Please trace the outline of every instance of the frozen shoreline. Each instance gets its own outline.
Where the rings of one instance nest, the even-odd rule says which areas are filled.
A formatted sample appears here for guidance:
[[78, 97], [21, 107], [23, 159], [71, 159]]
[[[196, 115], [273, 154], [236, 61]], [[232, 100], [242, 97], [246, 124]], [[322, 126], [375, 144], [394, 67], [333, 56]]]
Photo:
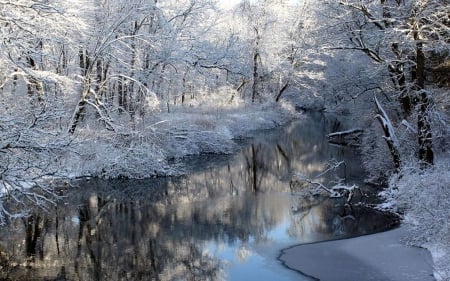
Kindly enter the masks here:
[[420, 281], [435, 280], [433, 276], [433, 263], [430, 253], [425, 249], [407, 246], [400, 240], [407, 235], [407, 228], [403, 226], [396, 229], [381, 233], [341, 240], [330, 241], [311, 244], [299, 245], [283, 250], [279, 258], [284, 265], [291, 269], [321, 280], [346, 281], [350, 280], [411, 281], [415, 280]]

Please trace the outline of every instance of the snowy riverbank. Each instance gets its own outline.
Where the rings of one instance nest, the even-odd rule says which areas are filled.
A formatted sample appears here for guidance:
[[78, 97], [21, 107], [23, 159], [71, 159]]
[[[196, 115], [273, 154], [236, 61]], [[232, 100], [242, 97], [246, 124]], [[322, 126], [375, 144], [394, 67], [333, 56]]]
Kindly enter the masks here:
[[426, 248], [430, 251], [433, 258], [434, 268], [434, 277], [439, 281], [450, 281], [450, 200], [450, 160], [449, 156], [437, 158], [434, 166], [427, 169], [421, 169], [418, 165], [410, 164], [402, 169], [399, 174], [391, 178], [388, 189], [381, 194], [387, 200], [381, 207], [383, 208], [402, 212], [408, 227], [408, 231], [405, 238], [408, 244]]
[[407, 227], [401, 227], [394, 230], [360, 237], [296, 246], [282, 251], [280, 259], [287, 267], [323, 281], [331, 280], [336, 281], [360, 280], [401, 281], [421, 281], [434, 280], [432, 273], [432, 262], [431, 257], [427, 251], [423, 249], [404, 245], [401, 240], [408, 232]]
[[161, 112], [144, 120], [145, 127], [138, 130], [123, 127], [123, 132], [114, 132], [100, 131], [89, 129], [80, 129], [76, 136], [75, 144], [73, 150], [77, 153], [69, 153], [61, 166], [66, 168], [65, 176], [77, 177], [90, 176], [109, 178], [125, 177], [130, 178], [143, 178], [155, 176], [164, 176], [184, 174], [184, 167], [177, 160], [186, 156], [204, 154], [230, 154], [237, 150], [236, 140], [243, 139], [251, 136], [251, 132], [256, 130], [271, 129], [284, 124], [300, 115], [293, 106], [286, 103], [251, 104], [237, 103], [215, 108], [209, 106], [192, 109], [188, 107], [173, 107], [170, 113]]

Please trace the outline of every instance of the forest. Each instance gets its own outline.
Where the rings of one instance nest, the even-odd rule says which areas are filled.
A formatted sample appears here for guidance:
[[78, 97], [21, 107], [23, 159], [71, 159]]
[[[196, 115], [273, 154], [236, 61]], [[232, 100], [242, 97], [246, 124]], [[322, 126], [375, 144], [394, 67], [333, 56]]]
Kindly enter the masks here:
[[[388, 187], [382, 192], [385, 202], [382, 207], [401, 213], [414, 230], [410, 242], [428, 248], [433, 253], [436, 279], [449, 278], [450, 190], [450, 4], [449, 0], [245, 0], [226, 6], [226, 1], [206, 0], [0, 0], [0, 105], [0, 225], [11, 219], [24, 217], [31, 206], [50, 206], [60, 199], [53, 186], [75, 179], [87, 177], [137, 179], [184, 174], [181, 158], [189, 155], [233, 153], [238, 146], [237, 141], [246, 138], [251, 130], [275, 128], [310, 111], [331, 112], [352, 121], [354, 127], [341, 129], [351, 135], [358, 131], [358, 148], [362, 153], [369, 183]], [[17, 210], [8, 208], [5, 199], [22, 206]]]

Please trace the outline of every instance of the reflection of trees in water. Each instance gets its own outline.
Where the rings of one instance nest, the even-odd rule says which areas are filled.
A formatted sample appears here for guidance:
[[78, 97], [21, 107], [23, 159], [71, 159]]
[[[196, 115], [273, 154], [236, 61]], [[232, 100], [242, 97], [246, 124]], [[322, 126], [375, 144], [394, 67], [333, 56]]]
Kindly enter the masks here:
[[[260, 241], [267, 239], [267, 233], [284, 218], [285, 212], [292, 210], [291, 223], [289, 234], [306, 242], [312, 239], [327, 239], [340, 236], [342, 230], [347, 233], [362, 233], [372, 231], [371, 224], [378, 229], [388, 226], [389, 218], [365, 209], [348, 210], [336, 205], [336, 201], [317, 197], [291, 197], [269, 194], [265, 196], [248, 193], [243, 196], [225, 197], [185, 204], [167, 205], [146, 202], [146, 198], [126, 200], [122, 198], [109, 196], [107, 190], [95, 193], [88, 190], [83, 194], [77, 194], [79, 199], [66, 206], [62, 206], [53, 214], [41, 214], [42, 220], [31, 220], [31, 227], [21, 223], [16, 223], [16, 236], [9, 243], [2, 245], [19, 258], [28, 244], [24, 242], [22, 249], [13, 246], [20, 244], [24, 237], [30, 237], [29, 230], [46, 221], [33, 253], [41, 253], [27, 267], [11, 268], [10, 280], [57, 280], [108, 280], [217, 280], [223, 277], [223, 264], [205, 251], [204, 244], [210, 241], [225, 243]], [[6, 271], [2, 269], [2, 278], [7, 280]]]
[[325, 224], [324, 219], [327, 214], [327, 206], [322, 206], [325, 199], [324, 197], [311, 196], [307, 197], [306, 196], [302, 197], [293, 197], [291, 201], [292, 207], [291, 225], [288, 231], [289, 235], [293, 237], [301, 238], [302, 241], [308, 241], [311, 239], [311, 235], [317, 235], [317, 233], [324, 233], [327, 228]]
[[[264, 137], [260, 138], [250, 146], [244, 149], [234, 161], [243, 163], [246, 172], [245, 185], [254, 191], [287, 191], [287, 186], [285, 183], [291, 179], [294, 173], [300, 173], [311, 178], [320, 173], [324, 170], [330, 159], [345, 160], [345, 164], [338, 168], [335, 172], [323, 176], [321, 180], [325, 183], [332, 181], [336, 181], [338, 177], [346, 179], [359, 178], [362, 172], [358, 158], [354, 149], [343, 147], [330, 147], [327, 140], [326, 135], [342, 125], [333, 119], [321, 115], [307, 121], [301, 120], [292, 123], [283, 129], [283, 134], [278, 134], [270, 135], [270, 133], [263, 133]], [[239, 159], [241, 156], [243, 160]]]
[[[47, 229], [39, 234], [40, 245], [34, 242], [35, 228], [42, 225], [41, 220], [30, 220], [27, 225], [15, 222], [16, 235], [11, 244], [2, 243], [5, 247], [13, 247], [14, 243], [21, 243], [25, 237], [25, 243], [19, 248], [8, 248], [9, 253], [15, 251], [15, 256], [20, 259], [25, 247], [26, 253], [35, 256], [38, 248], [40, 257], [30, 262], [28, 268], [20, 267], [15, 269], [7, 276], [2, 273], [1, 280], [46, 280], [59, 278], [66, 280], [217, 280], [222, 272], [220, 262], [204, 253], [200, 244], [189, 235], [177, 228], [177, 224], [174, 220], [174, 213], [154, 204], [146, 205], [139, 201], [118, 201], [101, 197], [96, 194], [86, 193], [84, 199], [72, 205], [60, 208], [53, 214], [42, 214], [48, 222]], [[10, 259], [8, 267], [12, 266], [14, 261]], [[34, 244], [29, 243], [30, 238]]]
[[37, 215], [32, 215], [25, 219], [23, 221], [26, 231], [25, 244], [26, 256], [32, 260], [37, 257], [43, 260], [43, 242], [40, 238], [42, 237], [44, 229], [44, 225], [48, 223], [48, 221], [40, 215], [36, 214]]
[[[26, 258], [23, 253], [36, 258], [25, 267], [11, 268], [14, 260], [10, 258], [8, 267], [12, 269], [12, 274], [6, 276], [3, 269], [0, 279], [11, 280], [40, 280], [45, 279], [80, 280], [218, 280], [223, 274], [222, 262], [206, 254], [203, 244], [209, 241], [219, 241], [229, 243], [237, 241], [264, 240], [268, 230], [272, 229], [283, 217], [283, 209], [279, 207], [281, 200], [269, 197], [259, 197], [251, 193], [240, 196], [231, 196], [203, 201], [169, 204], [164, 200], [147, 203], [152, 200], [125, 189], [119, 191], [106, 185], [107, 182], [92, 180], [83, 192], [79, 190], [68, 193], [70, 204], [61, 205], [52, 213], [38, 212], [24, 224], [17, 221], [7, 229], [15, 229], [14, 237], [7, 243], [0, 243], [21, 262]], [[155, 187], [168, 197], [175, 196], [168, 191], [176, 184], [168, 179], [163, 187]], [[12, 246], [22, 243], [21, 247], [16, 248]], [[179, 181], [186, 182], [185, 178]]]
[[[263, 132], [256, 136], [253, 144], [243, 148], [240, 152], [226, 163], [214, 168], [209, 168], [205, 171], [194, 173], [184, 179], [183, 188], [178, 188], [179, 182], [174, 184], [178, 201], [184, 201], [179, 198], [188, 200], [204, 198], [223, 195], [235, 195], [247, 192], [289, 192], [289, 182], [294, 173], [300, 173], [312, 178], [323, 171], [331, 157], [337, 160], [346, 160], [346, 164], [339, 168], [335, 174], [331, 173], [324, 176], [321, 180], [325, 182], [336, 180], [336, 176], [342, 177], [349, 176], [354, 177], [361, 173], [358, 161], [350, 148], [329, 147], [326, 136], [336, 125], [333, 118], [328, 119], [322, 116], [296, 121], [274, 133], [269, 131]], [[189, 191], [180, 198], [180, 192]], [[210, 157], [206, 157], [204, 161], [211, 161]]]
[[345, 200], [341, 199], [334, 199], [318, 196], [312, 196], [308, 197], [292, 197], [292, 210], [291, 223], [288, 232], [292, 237], [296, 237], [305, 243], [310, 242], [327, 240], [341, 238], [357, 235], [368, 234], [392, 228], [399, 223], [398, 219], [395, 215], [391, 215], [377, 211], [363, 205], [353, 206], [345, 204]]
[[256, 192], [260, 191], [260, 188], [262, 180], [262, 176], [267, 170], [264, 159], [258, 155], [262, 149], [261, 145], [256, 145], [252, 144], [248, 150], [249, 151], [243, 150], [243, 154], [245, 158], [246, 168], [247, 173], [246, 174], [246, 186], [250, 187], [252, 192]]

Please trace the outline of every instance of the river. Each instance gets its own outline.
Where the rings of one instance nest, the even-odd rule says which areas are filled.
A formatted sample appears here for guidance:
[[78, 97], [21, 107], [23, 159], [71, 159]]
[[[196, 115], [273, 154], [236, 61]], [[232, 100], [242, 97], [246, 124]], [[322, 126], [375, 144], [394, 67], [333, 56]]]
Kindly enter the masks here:
[[364, 174], [355, 148], [329, 145], [326, 135], [334, 130], [345, 128], [334, 118], [320, 114], [307, 116], [275, 130], [255, 132], [250, 140], [243, 141], [242, 149], [234, 155], [207, 155], [191, 157], [182, 160], [188, 171], [187, 176], [136, 180], [105, 180], [93, 178], [76, 181], [71, 187], [62, 187], [63, 202], [46, 211], [38, 209], [27, 219], [15, 220], [0, 229], [0, 280], [268, 280], [309, 280], [307, 276], [285, 268], [277, 258], [281, 249], [296, 244], [330, 240], [362, 235], [388, 229], [397, 222], [396, 218], [360, 205], [348, 206], [345, 201], [292, 190], [289, 181], [296, 172], [312, 178], [322, 173], [331, 159], [346, 162], [339, 168], [316, 179], [327, 186], [339, 177], [349, 184], [362, 185]]

